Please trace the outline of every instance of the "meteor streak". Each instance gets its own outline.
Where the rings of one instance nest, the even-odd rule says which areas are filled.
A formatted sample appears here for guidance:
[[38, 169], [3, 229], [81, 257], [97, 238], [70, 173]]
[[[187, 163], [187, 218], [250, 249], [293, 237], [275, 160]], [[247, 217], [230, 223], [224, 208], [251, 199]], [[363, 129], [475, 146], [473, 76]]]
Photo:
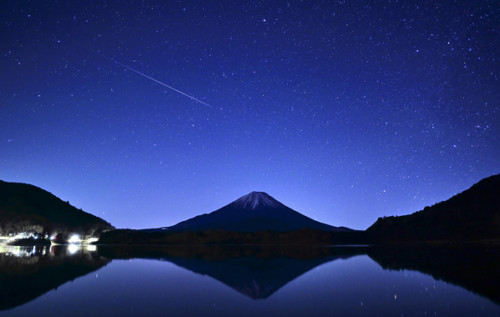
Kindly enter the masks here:
[[207, 106], [211, 108], [213, 108], [212, 106], [196, 98], [195, 97], [181, 91], [169, 85], [143, 73], [131, 67], [119, 62], [115, 60], [111, 60], [115, 63], [122, 66], [131, 71], [135, 73], [153, 81], [176, 92], [193, 100], [199, 103]]

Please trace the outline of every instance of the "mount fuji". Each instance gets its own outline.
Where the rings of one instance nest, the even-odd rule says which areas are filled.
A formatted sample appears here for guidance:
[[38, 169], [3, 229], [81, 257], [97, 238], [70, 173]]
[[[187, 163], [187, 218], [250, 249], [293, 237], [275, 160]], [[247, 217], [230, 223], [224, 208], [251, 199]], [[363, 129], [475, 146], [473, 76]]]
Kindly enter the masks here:
[[283, 232], [292, 231], [305, 228], [326, 231], [350, 231], [352, 230], [344, 227], [336, 227], [316, 221], [286, 206], [266, 193], [262, 192], [252, 192], [219, 209], [208, 214], [203, 214], [181, 222], [173, 226], [154, 229], [148, 229], [142, 230], [148, 232], [177, 232], [186, 231], [223, 230], [237, 232], [254, 232], [267, 230], [272, 231]]

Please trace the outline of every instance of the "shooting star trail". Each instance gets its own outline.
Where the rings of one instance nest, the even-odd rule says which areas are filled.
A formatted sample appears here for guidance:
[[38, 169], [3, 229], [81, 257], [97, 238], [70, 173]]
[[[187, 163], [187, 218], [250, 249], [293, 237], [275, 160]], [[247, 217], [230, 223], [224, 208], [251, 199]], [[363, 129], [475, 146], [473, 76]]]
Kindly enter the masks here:
[[212, 106], [196, 98], [169, 85], [156, 79], [141, 72], [131, 67], [112, 59], [110, 60], [113, 61], [113, 62], [135, 73], [153, 81], [163, 86], [195, 101], [199, 103], [207, 106], [211, 108], [213, 108]]

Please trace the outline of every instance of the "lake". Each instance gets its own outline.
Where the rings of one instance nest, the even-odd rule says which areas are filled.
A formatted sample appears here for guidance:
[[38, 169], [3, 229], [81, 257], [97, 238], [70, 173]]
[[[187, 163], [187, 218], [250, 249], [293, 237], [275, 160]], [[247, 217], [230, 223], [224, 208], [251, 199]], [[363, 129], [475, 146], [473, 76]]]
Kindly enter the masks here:
[[0, 246], [0, 316], [7, 316], [286, 316], [500, 316], [500, 275], [497, 261], [500, 254], [497, 247], [419, 247], [407, 248], [343, 247], [241, 247], [234, 246], [188, 247], [98, 247], [92, 246], [12, 247]]

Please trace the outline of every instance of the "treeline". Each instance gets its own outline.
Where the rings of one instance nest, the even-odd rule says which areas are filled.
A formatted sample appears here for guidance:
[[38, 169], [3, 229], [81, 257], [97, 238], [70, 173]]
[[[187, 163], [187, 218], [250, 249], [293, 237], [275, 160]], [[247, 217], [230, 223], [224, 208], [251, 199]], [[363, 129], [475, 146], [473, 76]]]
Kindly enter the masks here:
[[495, 175], [482, 180], [467, 190], [447, 200], [409, 215], [394, 217], [386, 217], [380, 218], [366, 231], [369, 237], [373, 242], [422, 241], [436, 240], [447, 241], [494, 240], [500, 240], [500, 175]]
[[103, 233], [98, 242], [100, 244], [122, 244], [126, 245], [141, 244], [154, 244], [163, 245], [170, 244], [174, 245], [185, 244], [251, 244], [260, 245], [264, 244], [297, 245], [364, 244], [368, 242], [364, 231], [338, 232], [331, 232], [309, 229], [303, 229], [287, 232], [266, 231], [254, 232], [233, 232], [222, 230], [209, 230], [194, 232], [190, 231], [180, 232], [169, 232], [163, 233], [159, 232], [149, 233], [137, 230], [120, 229]]

